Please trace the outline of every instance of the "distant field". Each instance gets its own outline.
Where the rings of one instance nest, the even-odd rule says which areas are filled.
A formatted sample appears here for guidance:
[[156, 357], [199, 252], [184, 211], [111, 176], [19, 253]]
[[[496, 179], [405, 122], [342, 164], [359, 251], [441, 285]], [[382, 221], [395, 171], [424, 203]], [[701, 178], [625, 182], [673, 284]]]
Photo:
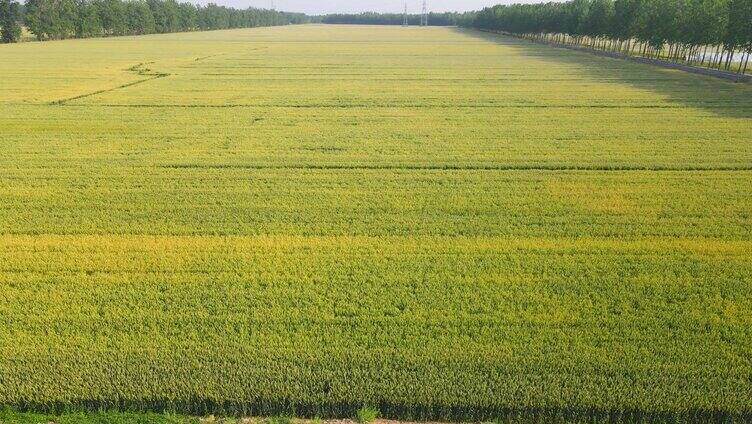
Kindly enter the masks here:
[[146, 409], [199, 413], [349, 416], [362, 404], [376, 404], [384, 416], [401, 418], [470, 419], [517, 416], [681, 419], [752, 418], [752, 87], [458, 29], [308, 25], [259, 29], [0, 45], [0, 381], [0, 404], [39, 410], [64, 407]]

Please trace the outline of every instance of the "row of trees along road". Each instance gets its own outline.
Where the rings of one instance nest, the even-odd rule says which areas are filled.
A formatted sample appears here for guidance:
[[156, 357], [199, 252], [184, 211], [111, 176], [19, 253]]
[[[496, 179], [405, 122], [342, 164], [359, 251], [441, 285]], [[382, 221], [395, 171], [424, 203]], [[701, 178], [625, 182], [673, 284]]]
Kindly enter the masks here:
[[752, 50], [752, 0], [573, 0], [565, 3], [554, 3], [519, 5], [499, 5], [479, 11], [470, 25], [480, 29], [502, 32], [540, 41], [567, 44], [667, 60], [740, 72], [746, 72]]
[[4, 42], [17, 42], [21, 34], [21, 24], [25, 25], [39, 40], [160, 33], [283, 25], [307, 22], [309, 18], [303, 14], [251, 8], [243, 10], [210, 4], [206, 6], [196, 6], [190, 3], [179, 3], [174, 0], [27, 0], [23, 7], [13, 0], [0, 0], [0, 24]]

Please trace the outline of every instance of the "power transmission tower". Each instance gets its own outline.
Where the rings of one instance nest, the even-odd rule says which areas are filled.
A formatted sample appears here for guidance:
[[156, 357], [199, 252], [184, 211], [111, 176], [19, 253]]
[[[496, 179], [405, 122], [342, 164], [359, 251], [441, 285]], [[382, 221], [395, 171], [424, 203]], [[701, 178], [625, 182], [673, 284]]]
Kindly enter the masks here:
[[427, 26], [428, 24], [428, 17], [427, 0], [423, 0], [422, 12], [421, 19], [421, 26]]
[[274, 0], [271, 0], [271, 10], [276, 10], [275, 4]]
[[409, 26], [408, 15], [407, 2], [405, 2], [404, 6], [403, 25], [404, 26]]

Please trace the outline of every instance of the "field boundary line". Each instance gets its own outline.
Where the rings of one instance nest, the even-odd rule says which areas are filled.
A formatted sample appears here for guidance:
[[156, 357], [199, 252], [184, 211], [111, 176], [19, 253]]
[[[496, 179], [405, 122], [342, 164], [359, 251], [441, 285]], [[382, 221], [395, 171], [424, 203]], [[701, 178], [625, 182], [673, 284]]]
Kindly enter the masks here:
[[168, 73], [154, 72], [149, 69], [144, 67], [146, 65], [154, 62], [149, 62], [145, 63], [140, 63], [127, 69], [127, 71], [136, 73], [141, 76], [150, 76], [147, 78], [127, 83], [111, 88], [99, 90], [75, 96], [50, 102], [49, 105], [63, 106], [72, 101], [122, 89], [169, 76], [171, 75]]
[[[752, 248], [752, 240], [744, 238], [722, 238], [711, 236], [690, 236], [677, 238], [671, 235], [643, 235], [615, 238], [608, 236], [538, 236], [516, 237], [509, 235], [352, 235], [333, 234], [315, 235], [293, 234], [253, 234], [231, 233], [227, 234], [207, 233], [112, 233], [44, 232], [40, 233], [24, 232], [0, 232], [0, 246], [18, 251], [33, 253], [39, 252], [38, 246], [54, 246], [60, 244], [73, 249], [93, 243], [118, 243], [107, 248], [118, 249], [122, 243], [135, 243], [140, 248], [135, 251], [153, 253], [151, 247], [140, 244], [142, 240], [159, 241], [172, 241], [170, 247], [203, 248], [223, 247], [228, 241], [245, 247], [249, 241], [263, 247], [288, 246], [296, 247], [325, 242], [324, 246], [335, 246], [342, 244], [352, 247], [361, 247], [374, 242], [392, 246], [394, 241], [400, 241], [421, 251], [434, 249], [437, 253], [459, 250], [484, 250], [491, 246], [499, 246], [509, 249], [527, 248], [532, 249], [566, 249], [582, 245], [607, 247], [628, 248], [635, 250], [643, 250], [647, 247], [679, 246], [697, 250], [704, 250], [719, 255], [726, 253], [707, 243], [734, 245], [740, 248]], [[378, 251], [398, 255], [404, 253], [403, 247], [390, 252]], [[440, 245], [445, 241], [454, 241], [450, 247]], [[206, 243], [197, 245], [196, 240]], [[26, 246], [30, 242], [36, 246]], [[353, 249], [350, 253], [357, 254]]]
[[[226, 55], [229, 53], [225, 52], [219, 52], [221, 53], [217, 53], [209, 55], [197, 57], [190, 63], [187, 65], [190, 66], [198, 62], [202, 62], [208, 59], [209, 59], [220, 56]], [[268, 46], [260, 46], [262, 47], [258, 47], [250, 49], [245, 51], [247, 54], [247, 52], [258, 51], [268, 49]]]
[[219, 53], [215, 54], [209, 55], [195, 58], [193, 62], [200, 62], [208, 59], [226, 54], [227, 53]]
[[684, 167], [678, 166], [674, 167], [668, 166], [630, 166], [626, 165], [602, 166], [532, 165], [528, 166], [522, 165], [453, 165], [449, 164], [441, 165], [395, 165], [391, 164], [377, 165], [325, 165], [304, 164], [296, 165], [230, 164], [203, 164], [177, 163], [157, 165], [156, 168], [167, 169], [237, 169], [260, 170], [363, 170], [367, 171], [374, 170], [439, 171], [586, 171], [609, 172], [731, 172], [738, 171], [743, 172], [752, 171], [752, 165], [728, 166], [688, 166]]
[[687, 106], [679, 105], [502, 105], [480, 104], [476, 105], [462, 104], [445, 104], [427, 105], [407, 104], [403, 105], [397, 104], [388, 105], [348, 104], [339, 105], [335, 104], [252, 104], [178, 104], [174, 103], [156, 104], [134, 103], [130, 104], [104, 103], [99, 104], [83, 103], [75, 106], [94, 107], [127, 108], [200, 108], [214, 109], [225, 108], [274, 108], [297, 109], [364, 109], [368, 108], [393, 109], [397, 108], [406, 109], [687, 109], [693, 107], [709, 107], [720, 110], [752, 110], [752, 108], [708, 104], [703, 104]]

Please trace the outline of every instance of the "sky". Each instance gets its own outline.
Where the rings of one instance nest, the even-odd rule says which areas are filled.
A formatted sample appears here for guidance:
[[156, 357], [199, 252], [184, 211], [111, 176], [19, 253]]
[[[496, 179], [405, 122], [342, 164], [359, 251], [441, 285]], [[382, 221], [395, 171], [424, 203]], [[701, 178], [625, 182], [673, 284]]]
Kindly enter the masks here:
[[[403, 13], [405, 0], [273, 0], [276, 8], [278, 10], [297, 12], [303, 12], [309, 14], [346, 13], [357, 13], [367, 11]], [[499, 0], [427, 0], [429, 11], [435, 12], [476, 10], [496, 4], [511, 2]], [[212, 0], [217, 4], [239, 8], [255, 7], [262, 8], [271, 8], [272, 0]], [[422, 5], [422, 0], [407, 0], [409, 13], [420, 13]], [[202, 4], [206, 4], [210, 0], [198, 0]]]

